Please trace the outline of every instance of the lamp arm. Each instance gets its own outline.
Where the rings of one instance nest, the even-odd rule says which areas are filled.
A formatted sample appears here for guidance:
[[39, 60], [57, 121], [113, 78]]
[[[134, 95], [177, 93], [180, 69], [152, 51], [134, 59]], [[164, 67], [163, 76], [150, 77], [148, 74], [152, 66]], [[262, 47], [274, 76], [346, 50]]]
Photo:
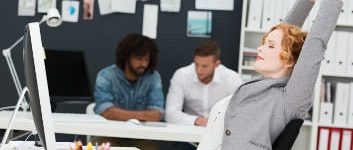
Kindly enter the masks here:
[[[11, 52], [10, 51], [6, 51], [6, 53], [8, 54], [4, 54], [4, 50], [5, 51], [4, 49], [3, 53], [9, 68], [11, 75], [13, 79], [13, 81], [15, 85], [18, 95], [20, 95], [22, 87], [20, 82], [15, 68], [14, 65], [11, 55], [11, 53], [7, 53], [7, 52]], [[8, 50], [7, 48], [6, 50]]]
[[11, 129], [14, 123], [16, 115], [17, 115], [19, 108], [21, 104], [24, 99], [25, 94], [28, 90], [27, 86], [26, 88], [25, 86], [21, 93], [17, 103], [16, 106], [16, 107], [13, 113], [7, 129], [6, 130], [6, 131], [3, 138], [2, 139], [1, 145], [0, 146], [0, 150], [4, 150], [4, 146], [6, 142], [9, 135]]
[[[16, 88], [16, 90], [19, 96], [20, 96], [22, 88], [21, 82], [19, 80], [18, 75], [16, 70], [12, 59], [11, 52], [12, 49], [9, 48], [13, 47], [14, 47], [23, 40], [23, 35], [21, 38], [14, 43], [11, 47], [2, 51], [9, 68], [12, 78]], [[26, 111], [29, 107], [28, 103], [25, 97], [24, 100], [21, 105], [23, 110]]]
[[[21, 37], [8, 48], [3, 50], [3, 51], [7, 50], [10, 51], [15, 47], [23, 40], [24, 36], [22, 35]], [[46, 21], [47, 15], [43, 15], [42, 19], [39, 21], [39, 25], [40, 25], [44, 22]], [[12, 52], [7, 52], [10, 53]], [[5, 53], [4, 51], [3, 53]]]
[[[3, 55], [5, 58], [12, 76], [14, 84], [15, 84], [16, 90], [19, 96], [21, 94], [22, 86], [20, 81], [19, 80], [18, 75], [16, 70], [12, 59], [11, 52], [24, 38], [23, 34], [19, 39], [12, 44], [9, 48], [7, 48], [2, 51]], [[25, 97], [24, 100], [22, 104], [22, 108], [23, 110], [27, 110], [29, 106], [27, 101]], [[43, 15], [42, 19], [39, 21], [39, 25], [46, 21], [47, 15]]]

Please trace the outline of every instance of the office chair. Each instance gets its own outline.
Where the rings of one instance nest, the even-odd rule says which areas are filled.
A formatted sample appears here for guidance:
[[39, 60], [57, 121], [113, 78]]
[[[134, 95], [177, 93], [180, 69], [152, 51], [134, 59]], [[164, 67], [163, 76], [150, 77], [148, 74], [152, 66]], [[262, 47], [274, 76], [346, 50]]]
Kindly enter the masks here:
[[[89, 103], [91, 104], [87, 105], [86, 110], [86, 114], [95, 114], [94, 110], [95, 104], [96, 103]], [[86, 140], [87, 142], [91, 141], [91, 135], [86, 135]]]
[[273, 150], [291, 150], [292, 147], [300, 131], [300, 129], [304, 121], [303, 119], [294, 119], [287, 124], [285, 128], [281, 133], [272, 146]]

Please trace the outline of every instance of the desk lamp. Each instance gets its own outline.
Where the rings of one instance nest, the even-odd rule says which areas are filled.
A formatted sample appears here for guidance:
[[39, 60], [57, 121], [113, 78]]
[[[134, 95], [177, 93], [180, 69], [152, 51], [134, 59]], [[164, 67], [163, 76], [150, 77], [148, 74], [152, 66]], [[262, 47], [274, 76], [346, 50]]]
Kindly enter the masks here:
[[[11, 73], [13, 81], [15, 85], [18, 95], [20, 96], [22, 91], [22, 87], [17, 74], [12, 58], [11, 53], [12, 49], [13, 49], [22, 41], [24, 36], [22, 35], [21, 37], [8, 48], [2, 50], [3, 55], [5, 58]], [[55, 8], [49, 8], [46, 16], [45, 14], [39, 22], [39, 24], [42, 24], [44, 21], [50, 27], [57, 27], [62, 24], [62, 19], [57, 9]], [[22, 110], [26, 110], [29, 108], [28, 103], [25, 98], [21, 104], [21, 106]]]
[[[20, 107], [24, 108], [23, 109], [23, 110], [27, 110], [29, 106], [27, 102], [24, 97], [25, 93], [28, 91], [27, 87], [24, 87], [23, 90], [19, 80], [18, 77], [15, 67], [12, 60], [11, 54], [11, 50], [15, 47], [24, 39], [24, 35], [23, 35], [13, 44], [8, 48], [3, 50], [3, 54], [6, 59], [14, 82], [16, 87], [16, 89], [20, 97], [19, 98], [12, 116], [7, 129], [5, 133], [0, 146], [0, 150], [3, 150], [5, 144], [10, 133], [10, 131], [14, 123], [14, 120]], [[47, 10], [47, 15], [44, 15], [38, 24], [41, 25], [44, 21], [50, 27], [55, 27], [59, 26], [62, 22], [61, 16], [56, 8], [51, 8]]]

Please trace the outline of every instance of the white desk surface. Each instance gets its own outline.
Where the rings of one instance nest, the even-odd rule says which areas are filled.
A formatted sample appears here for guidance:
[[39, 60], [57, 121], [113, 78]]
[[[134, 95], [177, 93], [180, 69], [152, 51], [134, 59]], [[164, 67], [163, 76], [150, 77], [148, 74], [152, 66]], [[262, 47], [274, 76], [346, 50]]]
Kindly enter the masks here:
[[[4, 149], [7, 150], [44, 150], [44, 148], [42, 147], [35, 147], [34, 145], [34, 141], [10, 141], [9, 144], [5, 145]], [[73, 143], [67, 142], [57, 142], [56, 149], [57, 150], [68, 150], [69, 146]], [[140, 150], [140, 149], [133, 147], [110, 147], [110, 150]], [[83, 150], [86, 150], [86, 146], [83, 146]], [[93, 146], [93, 149], [95, 149], [95, 146]]]
[[[203, 134], [205, 131], [204, 127], [169, 124], [165, 127], [156, 127], [140, 125], [135, 125], [122, 121], [114, 121], [106, 120], [94, 122], [93, 121], [87, 122], [87, 116], [82, 114], [78, 115], [72, 114], [72, 118], [76, 119], [71, 122], [66, 122], [54, 121], [54, 127], [55, 133], [74, 134], [89, 135], [98, 136], [117, 137], [126, 138], [145, 139], [158, 140], [171, 141], [194, 142], [200, 142]], [[31, 112], [23, 113], [25, 112], [19, 112], [16, 117], [13, 129], [18, 130], [28, 130], [30, 131], [36, 128], [35, 127], [33, 121]], [[7, 128], [10, 119], [12, 115], [12, 111], [0, 111], [0, 128], [5, 129]], [[82, 117], [82, 122], [79, 118]]]

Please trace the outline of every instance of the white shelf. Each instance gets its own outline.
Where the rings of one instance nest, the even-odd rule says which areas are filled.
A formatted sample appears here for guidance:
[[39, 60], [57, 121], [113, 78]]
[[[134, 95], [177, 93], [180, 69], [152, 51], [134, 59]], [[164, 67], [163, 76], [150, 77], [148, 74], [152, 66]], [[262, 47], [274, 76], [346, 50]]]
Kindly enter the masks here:
[[353, 129], [353, 126], [351, 125], [342, 125], [328, 124], [324, 124], [320, 123], [319, 126], [322, 127], [336, 128], [349, 129]]
[[252, 66], [242, 66], [241, 69], [244, 70], [251, 71], [255, 71], [255, 68]]
[[353, 27], [353, 25], [351, 24], [337, 24], [338, 27]]
[[243, 48], [243, 53], [252, 53], [256, 55], [257, 53], [257, 49], [256, 48], [244, 47]]
[[311, 127], [312, 125], [312, 121], [310, 120], [304, 120], [304, 122], [302, 126], [306, 126]]
[[353, 74], [343, 73], [321, 73], [322, 76], [330, 77], [334, 77], [347, 78], [352, 78], [353, 80]]
[[257, 29], [245, 28], [245, 32], [249, 32], [258, 33], [266, 33], [267, 31], [263, 29]]

